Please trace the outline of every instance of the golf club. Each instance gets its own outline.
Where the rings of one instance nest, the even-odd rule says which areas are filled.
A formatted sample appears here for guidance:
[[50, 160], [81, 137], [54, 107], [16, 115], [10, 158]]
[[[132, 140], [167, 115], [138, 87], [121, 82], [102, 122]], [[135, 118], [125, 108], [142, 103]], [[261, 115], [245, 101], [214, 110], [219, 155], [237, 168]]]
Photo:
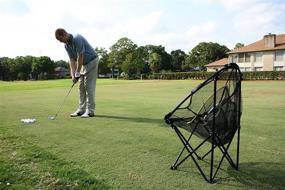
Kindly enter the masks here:
[[[75, 84], [76, 83], [73, 83], [68, 93], [65, 97], [62, 104], [60, 105], [58, 110], [55, 115], [56, 116], [48, 116], [48, 119], [53, 120], [55, 120], [63, 105], [65, 101], [69, 95], [72, 89]], [[89, 69], [89, 71], [84, 74], [83, 74], [79, 77], [83, 77], [87, 75], [92, 70], [96, 67], [96, 65], [94, 66], [93, 67]]]
[[73, 83], [70, 89], [64, 99], [61, 105], [60, 105], [58, 110], [54, 116], [48, 116], [48, 119], [53, 120], [55, 120], [63, 105], [65, 101], [69, 95], [72, 89], [75, 84], [76, 83]]

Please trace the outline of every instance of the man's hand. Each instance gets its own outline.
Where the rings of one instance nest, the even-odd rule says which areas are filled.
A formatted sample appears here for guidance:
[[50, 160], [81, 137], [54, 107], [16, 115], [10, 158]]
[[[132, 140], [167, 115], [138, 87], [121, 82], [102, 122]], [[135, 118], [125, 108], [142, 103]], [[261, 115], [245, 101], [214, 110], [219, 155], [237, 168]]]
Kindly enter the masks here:
[[80, 73], [79, 72], [75, 72], [75, 74], [73, 78], [72, 77], [73, 83], [77, 83], [80, 78]]

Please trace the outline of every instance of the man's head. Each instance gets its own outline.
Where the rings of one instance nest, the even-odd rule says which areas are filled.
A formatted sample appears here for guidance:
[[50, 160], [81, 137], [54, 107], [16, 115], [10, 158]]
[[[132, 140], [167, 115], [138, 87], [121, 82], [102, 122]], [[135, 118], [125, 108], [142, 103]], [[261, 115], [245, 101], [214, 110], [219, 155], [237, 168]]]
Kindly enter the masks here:
[[57, 40], [63, 43], [67, 43], [69, 39], [70, 36], [71, 35], [64, 30], [65, 29], [59, 28], [57, 30], [56, 28], [55, 35], [55, 36]]

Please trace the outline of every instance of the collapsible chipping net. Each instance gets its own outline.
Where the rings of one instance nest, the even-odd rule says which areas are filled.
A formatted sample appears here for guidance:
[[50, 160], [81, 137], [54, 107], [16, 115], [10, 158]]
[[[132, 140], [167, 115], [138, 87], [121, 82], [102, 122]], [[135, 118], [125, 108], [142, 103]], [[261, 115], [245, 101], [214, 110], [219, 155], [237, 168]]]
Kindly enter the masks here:
[[[184, 145], [185, 146], [182, 152], [188, 147], [190, 155], [194, 154], [197, 155], [194, 147], [193, 149], [189, 143], [192, 133], [204, 140], [213, 144], [212, 149], [219, 147], [225, 155], [224, 156], [234, 164], [227, 152], [227, 148], [222, 145], [230, 144], [237, 130], [239, 130], [240, 125], [241, 107], [241, 83], [242, 77], [239, 68], [236, 64], [231, 63], [215, 73], [208, 79], [195, 88], [174, 110], [165, 116], [165, 120], [175, 131]], [[191, 134], [187, 141], [178, 128], [184, 129]], [[204, 175], [205, 179], [210, 182], [213, 182], [215, 176], [210, 176], [210, 180]], [[172, 169], [176, 167], [177, 160]], [[204, 145], [202, 144], [198, 146]]]

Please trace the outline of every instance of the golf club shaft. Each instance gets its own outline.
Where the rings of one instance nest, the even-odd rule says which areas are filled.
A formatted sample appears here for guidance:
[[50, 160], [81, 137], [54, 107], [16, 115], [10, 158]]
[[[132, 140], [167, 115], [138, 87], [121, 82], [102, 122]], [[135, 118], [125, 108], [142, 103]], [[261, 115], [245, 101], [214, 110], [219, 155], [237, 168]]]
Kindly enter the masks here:
[[[73, 83], [69, 91], [65, 97], [62, 103], [59, 108], [54, 117], [54, 121], [55, 120], [59, 112], [60, 112], [63, 105], [65, 101], [69, 95], [72, 89], [75, 84], [76, 83]], [[96, 65], [93, 67], [87, 72], [83, 75], [80, 76], [81, 80], [82, 78], [82, 77], [86, 76], [88, 73], [96, 67]]]
[[62, 107], [65, 101], [69, 95], [72, 89], [75, 84], [76, 83], [73, 83], [70, 89], [64, 99], [62, 103], [59, 108], [54, 117], [55, 120]]

